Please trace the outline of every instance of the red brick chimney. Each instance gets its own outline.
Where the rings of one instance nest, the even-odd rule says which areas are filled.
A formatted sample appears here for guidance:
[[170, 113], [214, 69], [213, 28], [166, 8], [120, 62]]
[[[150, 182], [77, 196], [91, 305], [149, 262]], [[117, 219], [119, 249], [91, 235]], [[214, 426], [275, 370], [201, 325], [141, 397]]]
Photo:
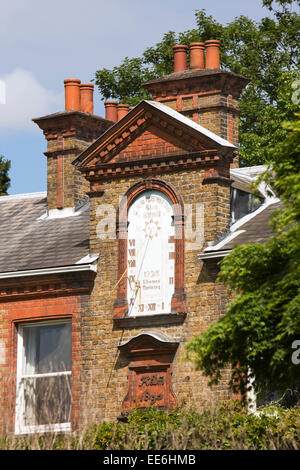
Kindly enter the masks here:
[[196, 70], [200, 70], [205, 68], [204, 61], [204, 55], [205, 47], [204, 43], [198, 42], [197, 44], [196, 42], [190, 44], [190, 69]]
[[174, 57], [174, 72], [179, 72], [183, 71], [187, 69], [187, 53], [188, 47], [185, 45], [175, 45], [174, 47], [173, 45]]
[[220, 67], [220, 56], [219, 51], [220, 45], [220, 41], [216, 40], [209, 40], [205, 42], [206, 54], [206, 68], [209, 69], [219, 69]]
[[86, 193], [89, 189], [89, 184], [72, 164], [72, 162], [76, 157], [80, 153], [112, 125], [112, 122], [93, 114], [93, 84], [86, 83], [82, 84], [79, 79], [64, 79], [65, 93], [65, 110], [57, 113], [34, 119], [33, 120], [43, 131], [47, 141], [47, 150], [45, 154], [47, 158], [47, 192], [48, 210], [68, 208], [75, 208], [81, 205], [87, 196]]
[[80, 111], [88, 113], [93, 114], [93, 97], [94, 85], [92, 84], [86, 83], [88, 84], [81, 84], [80, 87]]
[[111, 101], [108, 101], [104, 102], [105, 110], [105, 119], [109, 120], [107, 121], [117, 122], [118, 120], [118, 113], [117, 109], [118, 103], [115, 101], [109, 100]]
[[65, 81], [64, 79], [65, 95], [65, 109], [66, 111], [73, 110], [80, 110], [80, 80], [78, 79], [66, 79]]
[[125, 104], [118, 104], [117, 109], [117, 119], [118, 121], [124, 117], [129, 111], [130, 109], [129, 105]]
[[[142, 85], [152, 94], [154, 100], [161, 102], [183, 114], [223, 138], [238, 146], [239, 139], [238, 135], [239, 117], [238, 101], [243, 88], [249, 83], [249, 79], [237, 74], [220, 69], [220, 40], [210, 40], [203, 43], [190, 43], [190, 69], [186, 67], [187, 46], [173, 46], [174, 54], [174, 72], [169, 75], [152, 80]], [[238, 167], [238, 157], [233, 164]], [[204, 46], [205, 48], [205, 62], [204, 59]]]

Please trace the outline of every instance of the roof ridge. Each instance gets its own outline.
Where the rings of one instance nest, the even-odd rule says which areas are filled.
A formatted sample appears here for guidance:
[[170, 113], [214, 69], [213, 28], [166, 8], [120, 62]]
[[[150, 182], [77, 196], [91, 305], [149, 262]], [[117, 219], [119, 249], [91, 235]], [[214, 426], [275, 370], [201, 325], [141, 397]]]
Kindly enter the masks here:
[[19, 200], [33, 198], [41, 197], [45, 197], [47, 196], [47, 192], [45, 191], [41, 192], [27, 193], [8, 195], [2, 196], [0, 196], [0, 203], [3, 202], [11, 200]]

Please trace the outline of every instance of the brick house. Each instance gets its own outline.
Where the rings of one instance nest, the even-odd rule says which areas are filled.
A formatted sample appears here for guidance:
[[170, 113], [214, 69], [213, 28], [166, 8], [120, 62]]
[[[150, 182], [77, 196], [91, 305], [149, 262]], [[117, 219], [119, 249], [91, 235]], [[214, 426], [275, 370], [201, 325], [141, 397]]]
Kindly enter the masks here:
[[260, 187], [260, 197], [254, 196], [249, 185], [261, 171], [262, 167], [238, 168], [238, 99], [249, 79], [219, 68], [219, 41], [190, 44], [190, 67], [187, 68], [187, 46], [174, 46], [174, 73], [143, 84], [153, 97], [152, 101], [143, 101], [133, 108], [107, 100], [105, 119], [93, 114], [93, 85], [80, 83], [77, 79], [65, 80], [65, 111], [34, 119], [43, 132], [47, 142], [47, 192], [0, 197], [0, 258], [0, 426], [10, 432], [21, 433], [76, 429], [88, 421], [119, 418], [135, 406], [157, 406], [170, 409], [185, 401], [201, 408], [230, 397], [228, 388], [229, 370], [225, 370], [219, 385], [209, 389], [206, 378], [189, 363], [180, 360], [185, 343], [225, 313], [227, 299], [224, 287], [216, 282], [219, 259], [228, 254], [234, 245], [251, 241], [265, 241], [271, 233], [268, 224], [270, 215], [279, 202]]

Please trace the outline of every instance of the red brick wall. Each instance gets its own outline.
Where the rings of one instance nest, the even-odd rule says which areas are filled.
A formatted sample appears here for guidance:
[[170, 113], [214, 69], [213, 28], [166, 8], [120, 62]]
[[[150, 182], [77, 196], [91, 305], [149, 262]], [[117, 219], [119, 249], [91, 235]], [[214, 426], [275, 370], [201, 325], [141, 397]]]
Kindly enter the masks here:
[[86, 295], [79, 296], [75, 295], [68, 295], [49, 298], [40, 298], [25, 300], [12, 301], [5, 303], [0, 303], [0, 381], [1, 385], [0, 404], [0, 430], [13, 432], [14, 428], [15, 401], [16, 389], [17, 353], [17, 332], [18, 324], [32, 321], [65, 319], [72, 318], [72, 428], [76, 427], [79, 417], [80, 411], [79, 394], [80, 390], [81, 352], [82, 347], [81, 336], [81, 312], [87, 299]]
[[109, 162], [111, 163], [125, 161], [132, 159], [136, 160], [140, 159], [144, 159], [146, 155], [146, 157], [168, 155], [178, 155], [186, 153], [184, 150], [151, 133], [150, 131], [145, 131], [141, 136], [137, 138], [127, 146], [125, 150], [121, 152], [114, 158]]

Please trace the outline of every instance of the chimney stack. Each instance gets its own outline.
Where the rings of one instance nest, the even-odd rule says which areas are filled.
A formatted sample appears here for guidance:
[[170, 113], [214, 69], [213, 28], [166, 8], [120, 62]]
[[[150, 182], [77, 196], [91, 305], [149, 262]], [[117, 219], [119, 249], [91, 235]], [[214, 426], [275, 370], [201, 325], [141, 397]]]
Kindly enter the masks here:
[[64, 81], [65, 93], [65, 109], [66, 111], [75, 110], [80, 111], [80, 85], [81, 81], [78, 79], [65, 79]]
[[205, 68], [204, 63], [204, 54], [205, 46], [203, 42], [196, 42], [190, 44], [190, 69], [196, 70], [200, 70]]
[[188, 46], [184, 45], [175, 45], [174, 47], [173, 45], [174, 57], [174, 72], [186, 71], [187, 67], [187, 54]]
[[48, 211], [66, 209], [79, 207], [87, 197], [89, 189], [89, 183], [72, 164], [75, 157], [85, 149], [113, 124], [99, 116], [93, 115], [93, 84], [83, 83], [78, 79], [65, 79], [64, 83], [65, 91], [65, 112], [56, 113], [38, 118], [32, 120], [43, 130], [47, 143], [47, 150], [45, 154], [47, 158], [47, 201]]
[[[190, 43], [190, 68], [186, 70], [187, 45], [173, 45], [174, 55], [174, 72], [181, 71], [178, 75], [173, 73], [147, 82], [143, 86], [152, 96], [154, 100], [163, 103], [223, 138], [231, 142], [238, 147], [239, 141], [239, 113], [238, 100], [244, 87], [249, 83], [249, 79], [240, 75], [220, 69], [220, 40], [208, 40], [204, 42]], [[238, 157], [234, 162], [234, 166], [238, 166]], [[204, 47], [207, 53], [204, 62]]]
[[220, 52], [219, 54], [220, 46], [220, 41], [218, 40], [209, 40], [205, 42], [206, 54], [206, 68], [209, 69], [219, 69], [220, 67]]
[[113, 101], [112, 100], [104, 102], [105, 110], [105, 119], [109, 121], [116, 122], [118, 121], [118, 113], [117, 108], [118, 104], [117, 101]]
[[116, 120], [120, 121], [129, 111], [129, 105], [127, 104], [118, 104], [117, 109], [117, 115], [118, 119]]
[[93, 114], [93, 97], [94, 85], [89, 83], [84, 83], [86, 84], [80, 84], [80, 111], [88, 113]]

